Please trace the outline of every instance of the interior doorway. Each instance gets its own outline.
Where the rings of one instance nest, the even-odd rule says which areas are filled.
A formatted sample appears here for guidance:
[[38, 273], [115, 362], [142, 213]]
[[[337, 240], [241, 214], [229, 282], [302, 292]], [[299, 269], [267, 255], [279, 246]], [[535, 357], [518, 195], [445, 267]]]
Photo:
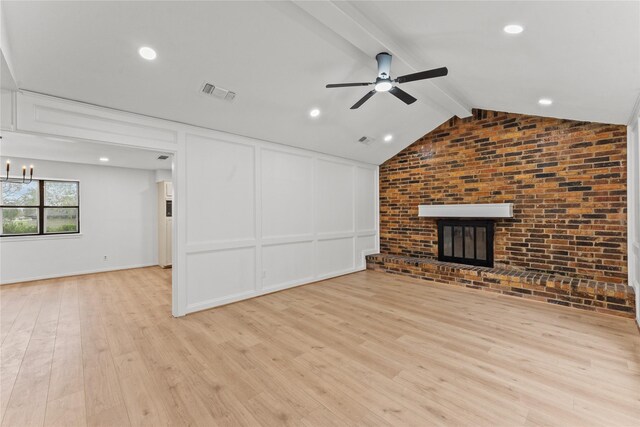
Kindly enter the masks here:
[[[3, 177], [11, 176], [10, 182], [3, 182], [0, 194], [0, 244], [2, 248], [0, 283], [4, 284], [137, 268], [157, 269], [159, 273], [154, 275], [172, 288], [174, 199], [173, 183], [174, 153], [84, 140], [13, 132], [2, 132], [0, 161], [3, 166]], [[22, 169], [24, 164], [26, 172], [23, 180]]]

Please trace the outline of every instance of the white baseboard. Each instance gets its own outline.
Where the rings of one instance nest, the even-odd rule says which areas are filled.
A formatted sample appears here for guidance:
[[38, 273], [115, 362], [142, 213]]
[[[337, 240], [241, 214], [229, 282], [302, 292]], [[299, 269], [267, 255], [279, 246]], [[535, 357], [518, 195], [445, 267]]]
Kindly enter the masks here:
[[42, 280], [82, 275], [122, 270], [155, 266], [158, 264], [154, 263], [151, 264], [139, 264], [123, 266], [109, 267], [87, 270], [68, 272], [57, 274], [27, 277], [17, 279], [13, 279], [9, 281], [3, 281], [0, 276], [0, 286], [5, 285], [28, 282]]
[[365, 270], [366, 267], [359, 267], [312, 278], [308, 278], [298, 281], [291, 281], [284, 284], [276, 285], [266, 288], [258, 290], [243, 292], [239, 294], [224, 297], [205, 301], [194, 304], [188, 305], [185, 314], [189, 314], [244, 300], [261, 296], [280, 291], [329, 279]]

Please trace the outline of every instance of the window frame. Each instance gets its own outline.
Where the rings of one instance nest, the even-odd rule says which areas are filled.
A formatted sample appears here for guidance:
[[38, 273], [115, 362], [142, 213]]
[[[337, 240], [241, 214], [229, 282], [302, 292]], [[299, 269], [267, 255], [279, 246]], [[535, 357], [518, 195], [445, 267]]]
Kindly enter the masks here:
[[[81, 227], [80, 214], [80, 181], [78, 180], [50, 179], [35, 179], [32, 181], [37, 181], [39, 194], [38, 193], [39, 204], [30, 206], [14, 205], [0, 205], [0, 209], [9, 208], [36, 209], [38, 210], [38, 233], [10, 234], [2, 234], [2, 230], [0, 227], [0, 238], [8, 238], [31, 237], [65, 235], [71, 235], [80, 234]], [[53, 232], [49, 233], [45, 232], [45, 210], [49, 208], [68, 209], [77, 209], [77, 230], [69, 232]], [[45, 205], [45, 182], [55, 182], [76, 183], [77, 187], [77, 205], [53, 206]]]

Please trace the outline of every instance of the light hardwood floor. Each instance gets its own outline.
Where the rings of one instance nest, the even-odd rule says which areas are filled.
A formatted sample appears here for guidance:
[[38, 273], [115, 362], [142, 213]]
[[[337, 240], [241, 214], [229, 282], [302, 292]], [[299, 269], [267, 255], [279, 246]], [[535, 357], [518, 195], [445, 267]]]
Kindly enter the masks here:
[[633, 321], [441, 285], [435, 285], [377, 272], [361, 272], [174, 319], [170, 314], [170, 270], [147, 268], [5, 286], [1, 288], [1, 405], [3, 426], [52, 425], [294, 425], [317, 426], [342, 425], [487, 425], [640, 426], [640, 337]]

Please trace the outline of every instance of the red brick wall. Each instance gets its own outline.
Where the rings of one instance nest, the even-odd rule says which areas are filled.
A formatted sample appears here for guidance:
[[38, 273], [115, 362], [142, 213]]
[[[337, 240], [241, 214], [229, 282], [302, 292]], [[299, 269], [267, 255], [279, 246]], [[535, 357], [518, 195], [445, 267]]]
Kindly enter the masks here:
[[423, 257], [437, 257], [437, 230], [435, 218], [417, 218], [418, 204], [479, 203], [513, 202], [515, 218], [496, 221], [495, 250], [495, 264], [615, 283], [627, 283], [626, 244], [626, 126], [620, 126], [480, 110], [475, 110], [472, 118], [450, 120], [385, 162], [380, 168], [380, 244], [382, 253]]

